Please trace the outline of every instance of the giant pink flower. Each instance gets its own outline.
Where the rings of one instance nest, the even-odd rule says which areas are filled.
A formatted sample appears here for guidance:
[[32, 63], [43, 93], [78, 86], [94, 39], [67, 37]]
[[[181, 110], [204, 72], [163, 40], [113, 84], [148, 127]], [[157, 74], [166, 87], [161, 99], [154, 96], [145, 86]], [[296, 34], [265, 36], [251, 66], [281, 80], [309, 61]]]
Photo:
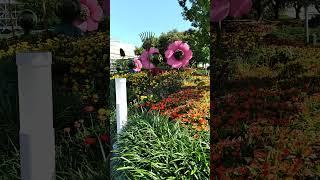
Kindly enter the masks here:
[[83, 19], [79, 19], [75, 20], [73, 24], [79, 28], [84, 32], [89, 31], [94, 31], [98, 29], [99, 22], [102, 20], [103, 16], [103, 11], [99, 4], [98, 4], [97, 0], [80, 0], [82, 16]]
[[135, 68], [133, 70], [136, 72], [140, 72], [142, 68], [142, 64], [140, 60], [138, 58], [134, 58], [134, 61], [133, 59], [135, 66]]
[[252, 4], [252, 0], [211, 0], [211, 19], [213, 22], [217, 22], [221, 21], [227, 17], [228, 16], [236, 17], [240, 17], [245, 14], [249, 13], [250, 9], [251, 11]]
[[[187, 67], [185, 66], [189, 65], [189, 62], [192, 57], [192, 52], [188, 44], [181, 41], [175, 41], [175, 42], [169, 45], [168, 48], [165, 53], [165, 56], [167, 60], [167, 63], [173, 67], [171, 68], [176, 68], [178, 69], [182, 67]], [[175, 53], [178, 51], [182, 51], [183, 55], [182, 59], [180, 59], [180, 60], [175, 57]]]
[[156, 48], [151, 47], [148, 52], [146, 49], [142, 54], [140, 58], [141, 60], [142, 66], [147, 69], [151, 69], [155, 68], [155, 65], [151, 63], [149, 57], [154, 54], [157, 53], [159, 53], [159, 50]]

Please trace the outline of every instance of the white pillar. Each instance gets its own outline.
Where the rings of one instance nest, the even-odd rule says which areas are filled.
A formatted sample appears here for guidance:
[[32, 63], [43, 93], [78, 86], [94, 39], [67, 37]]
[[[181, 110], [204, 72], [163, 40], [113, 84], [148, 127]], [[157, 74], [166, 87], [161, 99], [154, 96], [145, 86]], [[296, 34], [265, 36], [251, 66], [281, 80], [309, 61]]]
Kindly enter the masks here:
[[317, 45], [317, 35], [315, 34], [313, 34], [313, 44], [314, 46]]
[[310, 40], [309, 35], [309, 25], [308, 20], [309, 22], [308, 12], [309, 14], [308, 9], [308, 5], [305, 5], [304, 10], [305, 8], [305, 28], [306, 42], [307, 43], [309, 44], [310, 41], [309, 38]]
[[119, 134], [125, 125], [127, 121], [127, 96], [126, 83], [126, 79], [124, 78], [117, 78], [115, 79], [116, 99], [116, 111], [117, 129], [117, 133]]
[[21, 180], [55, 180], [55, 148], [53, 122], [52, 86], [51, 70], [52, 56], [50, 52], [32, 52], [30, 53], [18, 53], [16, 57], [16, 61], [18, 68], [19, 101], [20, 121], [20, 142], [21, 164]]

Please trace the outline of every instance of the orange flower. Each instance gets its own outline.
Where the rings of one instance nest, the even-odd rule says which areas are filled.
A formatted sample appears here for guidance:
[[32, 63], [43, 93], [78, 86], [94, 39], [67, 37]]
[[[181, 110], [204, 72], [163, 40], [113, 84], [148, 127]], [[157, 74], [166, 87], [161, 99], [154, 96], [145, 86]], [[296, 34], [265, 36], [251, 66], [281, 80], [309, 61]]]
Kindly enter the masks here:
[[309, 157], [312, 153], [312, 149], [313, 148], [309, 147], [305, 149], [303, 153], [303, 154], [305, 157]]
[[67, 133], [69, 133], [71, 129], [69, 128], [71, 127], [66, 127], [65, 129], [64, 127], [64, 132]]

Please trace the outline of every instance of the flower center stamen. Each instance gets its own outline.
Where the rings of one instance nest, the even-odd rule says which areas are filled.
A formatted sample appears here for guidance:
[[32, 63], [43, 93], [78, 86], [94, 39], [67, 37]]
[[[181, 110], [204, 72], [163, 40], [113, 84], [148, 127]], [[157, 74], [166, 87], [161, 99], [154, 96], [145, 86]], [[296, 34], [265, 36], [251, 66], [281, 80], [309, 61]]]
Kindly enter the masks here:
[[157, 65], [161, 63], [162, 58], [160, 54], [161, 53], [155, 53], [149, 56], [149, 58], [150, 62], [154, 64], [155, 65]]
[[182, 60], [184, 56], [184, 55], [183, 51], [179, 50], [177, 50], [176, 52], [175, 50], [174, 57], [178, 60]]

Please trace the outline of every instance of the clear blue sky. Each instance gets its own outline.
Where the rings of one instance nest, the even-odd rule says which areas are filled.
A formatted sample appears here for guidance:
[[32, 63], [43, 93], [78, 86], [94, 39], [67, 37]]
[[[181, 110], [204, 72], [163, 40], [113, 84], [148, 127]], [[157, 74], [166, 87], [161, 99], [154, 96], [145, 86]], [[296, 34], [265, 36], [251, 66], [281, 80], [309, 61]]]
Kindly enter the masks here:
[[154, 32], [157, 37], [163, 32], [167, 32], [174, 29], [181, 31], [191, 28], [191, 23], [183, 19], [182, 13], [182, 9], [179, 5], [177, 0], [110, 0], [110, 31], [111, 37], [127, 43], [130, 43], [137, 46], [141, 46], [141, 40], [139, 36], [141, 32], [149, 31]]

